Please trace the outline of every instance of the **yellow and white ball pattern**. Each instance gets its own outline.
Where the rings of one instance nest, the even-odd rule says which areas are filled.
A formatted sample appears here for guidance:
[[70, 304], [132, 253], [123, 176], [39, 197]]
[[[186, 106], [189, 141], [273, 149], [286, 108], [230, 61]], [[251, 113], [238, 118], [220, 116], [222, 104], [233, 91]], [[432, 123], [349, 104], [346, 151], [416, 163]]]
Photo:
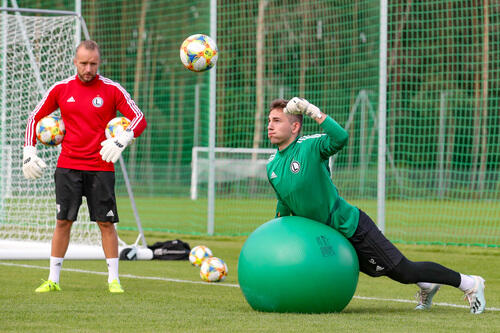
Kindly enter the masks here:
[[184, 66], [188, 69], [195, 72], [202, 72], [210, 69], [214, 67], [218, 58], [218, 49], [215, 41], [208, 36], [203, 34], [194, 34], [185, 39], [180, 48], [180, 58]]
[[198, 245], [200, 246], [195, 246], [190, 252], [189, 257], [189, 261], [195, 266], [199, 267], [202, 265], [203, 261], [213, 256], [212, 251], [207, 247], [203, 245]]
[[36, 135], [39, 141], [43, 144], [49, 146], [55, 146], [60, 144], [63, 140], [65, 133], [65, 127], [62, 118], [57, 116], [49, 115], [39, 120], [36, 126]]
[[222, 281], [226, 278], [228, 271], [228, 267], [222, 259], [216, 257], [212, 257], [207, 259], [202, 263], [200, 271], [200, 276], [203, 281], [210, 282], [218, 282]]
[[115, 137], [126, 130], [126, 128], [130, 125], [130, 121], [128, 118], [124, 117], [116, 117], [109, 121], [107, 125], [105, 130], [105, 134], [107, 139], [113, 138]]

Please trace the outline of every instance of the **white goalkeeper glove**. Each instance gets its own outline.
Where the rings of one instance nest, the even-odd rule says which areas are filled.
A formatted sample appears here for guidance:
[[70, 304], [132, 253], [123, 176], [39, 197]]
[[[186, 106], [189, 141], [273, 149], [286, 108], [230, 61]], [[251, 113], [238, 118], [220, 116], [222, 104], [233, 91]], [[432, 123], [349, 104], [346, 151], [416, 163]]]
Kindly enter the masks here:
[[100, 151], [103, 161], [115, 163], [119, 158], [123, 150], [132, 142], [134, 138], [134, 134], [132, 130], [126, 130], [117, 135], [116, 137], [108, 139], [102, 142], [101, 143], [102, 147]]
[[23, 164], [22, 168], [25, 179], [32, 179], [32, 180], [42, 177], [43, 169], [47, 166], [45, 162], [36, 155], [36, 148], [33, 146], [25, 146], [23, 149]]
[[297, 97], [293, 97], [287, 104], [284, 109], [284, 113], [291, 114], [305, 114], [310, 117], [314, 119], [320, 119], [322, 116], [320, 109], [306, 100], [302, 98]]

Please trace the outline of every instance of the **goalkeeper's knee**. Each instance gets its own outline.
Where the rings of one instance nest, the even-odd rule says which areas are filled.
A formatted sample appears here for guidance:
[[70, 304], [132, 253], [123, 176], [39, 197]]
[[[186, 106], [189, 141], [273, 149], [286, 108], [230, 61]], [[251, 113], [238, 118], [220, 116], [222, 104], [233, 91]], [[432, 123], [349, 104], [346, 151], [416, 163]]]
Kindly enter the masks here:
[[398, 265], [397, 265], [391, 270], [387, 274], [387, 276], [396, 281], [405, 284], [410, 284], [415, 283], [422, 282], [418, 280], [419, 276], [418, 272], [416, 270], [416, 266], [414, 262], [408, 260], [407, 258], [403, 257]]

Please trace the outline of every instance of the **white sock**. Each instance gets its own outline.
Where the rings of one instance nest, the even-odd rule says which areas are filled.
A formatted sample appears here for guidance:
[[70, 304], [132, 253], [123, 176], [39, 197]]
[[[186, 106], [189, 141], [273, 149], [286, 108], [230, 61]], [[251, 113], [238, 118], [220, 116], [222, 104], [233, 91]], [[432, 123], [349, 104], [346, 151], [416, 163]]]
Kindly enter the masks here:
[[60, 272], [61, 270], [64, 258], [61, 258], [50, 256], [50, 270], [48, 280], [51, 280], [52, 282], [59, 283]]
[[469, 275], [460, 274], [461, 278], [461, 282], [459, 286], [459, 289], [465, 292], [466, 291], [473, 288], [475, 284], [475, 281], [473, 277]]
[[430, 289], [432, 287], [433, 283], [423, 282], [418, 282], [417, 285], [422, 289]]
[[108, 268], [108, 283], [109, 283], [116, 279], [119, 283], [120, 282], [118, 274], [119, 260], [119, 258], [107, 258], [106, 260]]

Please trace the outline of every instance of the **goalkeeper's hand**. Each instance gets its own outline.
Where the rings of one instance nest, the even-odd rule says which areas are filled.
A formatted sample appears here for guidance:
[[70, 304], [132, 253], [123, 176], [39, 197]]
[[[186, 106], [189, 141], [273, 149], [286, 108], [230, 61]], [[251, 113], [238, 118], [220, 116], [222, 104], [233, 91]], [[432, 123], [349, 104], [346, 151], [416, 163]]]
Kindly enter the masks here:
[[42, 177], [43, 169], [47, 166], [45, 162], [36, 155], [36, 148], [33, 146], [25, 146], [23, 150], [23, 164], [22, 168], [25, 179], [32, 179], [32, 180]]
[[102, 142], [101, 143], [102, 147], [100, 151], [103, 161], [115, 163], [119, 158], [123, 150], [132, 142], [134, 138], [134, 134], [132, 130], [126, 130], [117, 135], [116, 137], [108, 139]]
[[322, 114], [319, 108], [302, 98], [297, 97], [293, 97], [287, 104], [284, 109], [284, 113], [293, 114], [305, 114], [310, 117], [314, 119], [322, 119]]

